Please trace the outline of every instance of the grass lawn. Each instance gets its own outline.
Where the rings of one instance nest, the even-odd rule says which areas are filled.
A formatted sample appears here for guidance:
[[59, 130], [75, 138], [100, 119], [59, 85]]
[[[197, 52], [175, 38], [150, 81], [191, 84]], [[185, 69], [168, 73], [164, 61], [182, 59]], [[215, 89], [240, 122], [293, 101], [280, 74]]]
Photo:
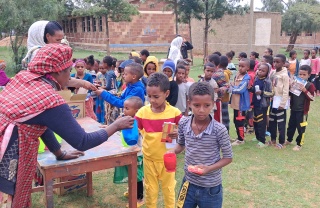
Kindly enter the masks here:
[[[316, 100], [311, 105], [306, 134], [305, 145], [300, 152], [291, 151], [294, 145], [289, 146], [285, 149], [279, 150], [269, 147], [262, 149], [255, 148], [256, 143], [250, 141], [255, 135], [247, 135], [245, 145], [233, 147], [234, 155], [233, 163], [223, 169], [224, 203], [224, 207], [244, 208], [263, 207], [320, 207], [320, 178], [319, 171], [320, 163], [317, 154], [320, 141], [318, 138], [320, 121], [316, 119], [320, 118], [320, 112], [317, 111], [320, 101]], [[123, 195], [127, 185], [117, 185], [113, 184], [113, 169], [93, 173], [93, 178], [94, 196], [87, 199], [85, 191], [80, 191], [63, 196], [54, 196], [55, 207], [85, 208], [89, 208], [107, 207], [112, 208], [125, 207], [127, 200]], [[178, 166], [176, 174], [177, 183], [176, 188], [176, 194], [181, 186], [181, 181], [183, 177], [183, 154], [178, 155]], [[196, 79], [197, 75], [202, 74], [202, 57], [197, 57], [191, 70], [190, 76]], [[105, 54], [80, 50], [75, 50], [74, 56], [78, 58], [82, 58], [92, 54], [97, 58], [101, 60]], [[32, 193], [33, 207], [40, 208], [44, 207], [43, 193]], [[7, 48], [0, 48], [0, 58], [10, 59]], [[231, 122], [230, 134], [231, 138], [235, 138], [236, 133], [234, 127], [233, 122]], [[120, 53], [112, 54], [119, 59], [125, 59], [128, 54]], [[164, 207], [162, 194], [159, 194], [158, 207]], [[165, 53], [154, 54], [159, 58], [165, 57]], [[297, 58], [301, 58], [300, 50]], [[230, 109], [230, 118], [232, 118], [232, 112]], [[280, 52], [284, 53], [284, 49]], [[233, 61], [237, 64], [237, 60]], [[287, 110], [287, 114], [291, 113]]]

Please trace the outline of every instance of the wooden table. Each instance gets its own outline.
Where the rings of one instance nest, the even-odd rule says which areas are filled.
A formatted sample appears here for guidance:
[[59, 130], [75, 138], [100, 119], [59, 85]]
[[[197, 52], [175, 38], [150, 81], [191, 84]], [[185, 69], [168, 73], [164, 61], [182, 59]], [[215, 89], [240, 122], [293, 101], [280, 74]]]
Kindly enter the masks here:
[[[87, 196], [92, 196], [93, 192], [92, 185], [92, 172], [120, 166], [128, 165], [128, 171], [129, 201], [129, 208], [136, 208], [137, 204], [137, 150], [135, 149], [123, 147], [120, 140], [120, 135], [117, 133], [109, 137], [108, 141], [92, 149], [86, 151], [85, 155], [73, 160], [63, 161], [57, 161], [54, 155], [47, 151], [44, 153], [38, 155], [38, 167], [44, 178], [44, 186], [33, 188], [32, 192], [44, 191], [45, 197], [46, 207], [50, 208], [54, 207], [53, 196], [53, 188], [55, 188], [67, 186], [85, 182], [87, 183]], [[77, 119], [78, 123], [89, 133], [100, 129], [100, 124], [92, 119], [87, 117], [81, 119]], [[62, 182], [54, 185], [53, 179], [73, 175], [80, 174], [82, 173], [86, 173], [86, 178], [75, 181]], [[62, 149], [73, 149], [70, 145], [63, 141], [62, 145]]]

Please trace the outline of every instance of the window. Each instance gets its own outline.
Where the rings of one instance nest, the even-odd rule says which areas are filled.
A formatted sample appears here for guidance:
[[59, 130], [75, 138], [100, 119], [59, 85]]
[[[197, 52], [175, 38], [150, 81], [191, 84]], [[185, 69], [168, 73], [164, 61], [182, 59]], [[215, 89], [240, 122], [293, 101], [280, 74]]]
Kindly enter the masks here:
[[97, 29], [96, 25], [97, 27], [96, 23], [96, 19], [94, 16], [92, 19], [93, 28], [93, 32], [96, 32], [96, 27]]
[[64, 32], [65, 30], [65, 20], [62, 20], [62, 26]]
[[301, 33], [298, 33], [297, 36], [301, 36]]
[[73, 19], [73, 29], [74, 33], [77, 33], [77, 19]]
[[100, 16], [99, 19], [99, 31], [102, 32], [102, 16]]
[[72, 33], [73, 33], [73, 19], [70, 19], [69, 22], [69, 32]]
[[65, 33], [69, 33], [69, 21], [67, 20], [65, 20], [65, 26], [66, 24]]
[[90, 18], [88, 15], [87, 20], [87, 32], [90, 32], [91, 30]]
[[307, 32], [306, 31], [305, 36], [312, 36], [312, 32]]
[[290, 32], [286, 33], [286, 36], [291, 36], [292, 34], [293, 33], [288, 33]]
[[85, 17], [82, 17], [82, 32], [85, 32], [86, 31], [85, 22]]

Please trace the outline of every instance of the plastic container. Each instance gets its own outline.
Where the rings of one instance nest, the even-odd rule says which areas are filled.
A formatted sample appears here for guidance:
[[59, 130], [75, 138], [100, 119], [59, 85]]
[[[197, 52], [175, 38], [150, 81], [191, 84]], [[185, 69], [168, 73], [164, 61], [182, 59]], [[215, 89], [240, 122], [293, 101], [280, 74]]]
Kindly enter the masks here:
[[128, 144], [125, 142], [122, 131], [120, 134], [120, 136], [121, 142], [124, 147], [128, 147]]
[[176, 154], [172, 153], [167, 153], [163, 155], [164, 159], [164, 164], [167, 172], [175, 172], [176, 170], [176, 164], [177, 166], [176, 158]]
[[125, 143], [130, 146], [136, 145], [138, 141], [139, 137], [139, 132], [137, 124], [137, 121], [135, 120], [134, 119], [133, 128], [129, 129], [123, 129], [122, 132]]

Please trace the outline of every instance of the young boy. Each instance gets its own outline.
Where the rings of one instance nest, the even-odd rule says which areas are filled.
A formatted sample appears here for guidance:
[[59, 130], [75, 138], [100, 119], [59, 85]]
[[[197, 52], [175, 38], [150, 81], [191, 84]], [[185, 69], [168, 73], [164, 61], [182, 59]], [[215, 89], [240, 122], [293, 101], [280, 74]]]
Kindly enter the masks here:
[[[137, 165], [138, 163], [137, 172], [137, 207], [140, 207], [144, 204], [143, 197], [143, 156], [141, 150], [137, 154]], [[123, 111], [123, 115], [128, 116], [134, 117], [138, 110], [143, 106], [143, 102], [140, 98], [136, 96], [132, 96], [125, 100], [124, 105]], [[127, 183], [128, 179], [128, 167], [126, 166], [122, 166], [120, 167], [116, 167], [115, 169], [114, 176], [114, 180], [113, 182], [118, 184], [121, 183]], [[140, 137], [137, 144], [137, 147], [141, 149], [142, 148], [142, 144], [141, 137]], [[124, 193], [124, 196], [128, 197], [129, 195], [128, 191]], [[132, 147], [136, 149], [136, 146]]]
[[234, 146], [244, 144], [244, 137], [245, 139], [244, 133], [245, 115], [246, 111], [250, 109], [250, 102], [249, 93], [247, 88], [250, 80], [250, 78], [247, 72], [249, 70], [250, 64], [250, 60], [246, 58], [244, 58], [239, 61], [239, 71], [237, 74], [233, 83], [231, 83], [232, 92], [231, 101], [230, 107], [234, 109], [234, 118], [233, 120], [236, 128], [237, 136], [237, 140], [231, 144]]
[[[218, 92], [219, 88], [217, 82], [212, 78], [213, 72], [214, 74], [215, 68], [216, 68], [214, 64], [210, 62], [209, 62], [204, 65], [204, 77], [200, 78], [199, 82], [205, 82], [209, 83], [212, 88], [214, 89], [215, 103], [214, 108], [212, 110], [212, 114], [213, 113], [215, 112], [213, 110], [217, 110], [216, 108], [216, 104], [218, 106], [221, 106], [221, 99], [217, 99], [218, 97], [217, 90]], [[221, 121], [221, 118], [214, 118], [218, 121]], [[218, 115], [218, 114], [216, 114], [214, 115]], [[217, 120], [218, 119], [220, 120]]]
[[142, 60], [142, 64], [144, 64], [146, 61], [148, 57], [149, 55], [150, 57], [150, 54], [148, 50], [144, 49], [140, 51], [140, 59]]
[[[135, 117], [138, 123], [138, 127], [143, 138], [143, 144], [142, 142], [143, 149], [144, 179], [146, 191], [145, 200], [146, 207], [157, 207], [157, 201], [159, 189], [159, 183], [161, 180], [162, 191], [164, 198], [164, 203], [166, 208], [171, 208], [175, 206], [175, 172], [166, 172], [164, 165], [163, 156], [167, 151], [165, 143], [161, 142], [162, 132], [162, 127], [165, 122], [171, 122], [177, 124], [182, 116], [180, 111], [166, 102], [166, 98], [169, 94], [170, 83], [168, 77], [162, 73], [153, 73], [148, 79], [147, 90], [147, 94], [150, 104], [143, 107], [138, 111]], [[173, 139], [177, 139], [177, 131], [168, 135]]]
[[[182, 187], [178, 199], [177, 206], [178, 208], [187, 207], [203, 207], [208, 208], [213, 207], [217, 208], [222, 206], [223, 196], [222, 185], [221, 168], [232, 162], [233, 155], [229, 136], [227, 130], [224, 125], [214, 120], [210, 113], [210, 112], [214, 105], [214, 90], [207, 82], [199, 82], [191, 85], [189, 92], [189, 105], [194, 115], [182, 118], [179, 123], [178, 134], [179, 135], [177, 144], [174, 150], [174, 153], [178, 154], [185, 150], [185, 167], [184, 165], [185, 176], [182, 182]], [[190, 172], [189, 166], [194, 166], [202, 171], [202, 173], [196, 173]], [[222, 153], [222, 159], [220, 155], [220, 150]]]
[[182, 115], [188, 116], [189, 109], [187, 99], [188, 101], [188, 95], [189, 85], [183, 81], [185, 80], [186, 69], [184, 65], [178, 64], [176, 71], [176, 76], [175, 74], [176, 82], [179, 88], [178, 93], [178, 98], [177, 102], [175, 106], [176, 107], [182, 112]]
[[[270, 104], [270, 97], [272, 97], [273, 96], [272, 85], [268, 75], [271, 69], [271, 65], [270, 65], [266, 63], [260, 63], [260, 64], [257, 70], [257, 75], [253, 84], [250, 90], [254, 94], [252, 100], [254, 117], [253, 119], [254, 131], [256, 136], [256, 140], [260, 141], [259, 142], [256, 147], [262, 148], [266, 146], [265, 144], [266, 138], [265, 140], [266, 133], [265, 135], [267, 123], [267, 111]], [[259, 89], [257, 89], [257, 86], [259, 86]]]
[[287, 141], [284, 143], [287, 145], [292, 143], [293, 137], [297, 128], [298, 134], [296, 141], [297, 145], [292, 149], [295, 151], [299, 151], [304, 143], [304, 136], [306, 128], [307, 122], [308, 113], [310, 105], [310, 101], [314, 101], [315, 87], [312, 83], [307, 80], [311, 74], [311, 67], [306, 65], [302, 65], [299, 69], [299, 76], [302, 80], [306, 81], [305, 85], [301, 83], [299, 85], [299, 90], [301, 90], [301, 94], [299, 96], [291, 92], [290, 93], [290, 109], [291, 107], [290, 117], [287, 130]]
[[119, 108], [123, 108], [124, 101], [128, 98], [132, 96], [136, 96], [140, 98], [144, 103], [145, 97], [144, 98], [145, 92], [145, 88], [141, 81], [139, 80], [143, 75], [143, 70], [141, 65], [136, 63], [131, 63], [124, 68], [123, 77], [124, 81], [126, 84], [126, 88], [125, 90], [120, 97], [118, 97], [104, 90], [100, 89], [96, 91], [96, 94], [100, 96], [107, 102], [114, 106]]
[[[287, 70], [284, 66], [286, 61], [286, 57], [282, 54], [277, 54], [274, 58], [274, 65], [276, 72], [272, 75], [271, 79], [273, 84], [274, 90], [274, 94], [271, 108], [269, 118], [269, 127], [271, 135], [271, 140], [267, 145], [274, 145], [277, 149], [282, 149], [285, 142], [285, 134], [286, 128], [285, 130], [286, 120], [286, 109], [288, 108], [289, 90], [289, 78]], [[277, 131], [279, 134], [279, 144], [276, 144]], [[278, 131], [276, 130], [278, 126]]]
[[[245, 131], [245, 133], [252, 134], [254, 133], [253, 122], [253, 106], [251, 106], [253, 95], [253, 93], [251, 92], [249, 92], [250, 102], [250, 108], [246, 113]], [[254, 71], [255, 63], [256, 65], [255, 60], [250, 60], [250, 68], [247, 73], [249, 74], [250, 80], [248, 85], [248, 89], [250, 89], [252, 87], [255, 80], [256, 72]]]

